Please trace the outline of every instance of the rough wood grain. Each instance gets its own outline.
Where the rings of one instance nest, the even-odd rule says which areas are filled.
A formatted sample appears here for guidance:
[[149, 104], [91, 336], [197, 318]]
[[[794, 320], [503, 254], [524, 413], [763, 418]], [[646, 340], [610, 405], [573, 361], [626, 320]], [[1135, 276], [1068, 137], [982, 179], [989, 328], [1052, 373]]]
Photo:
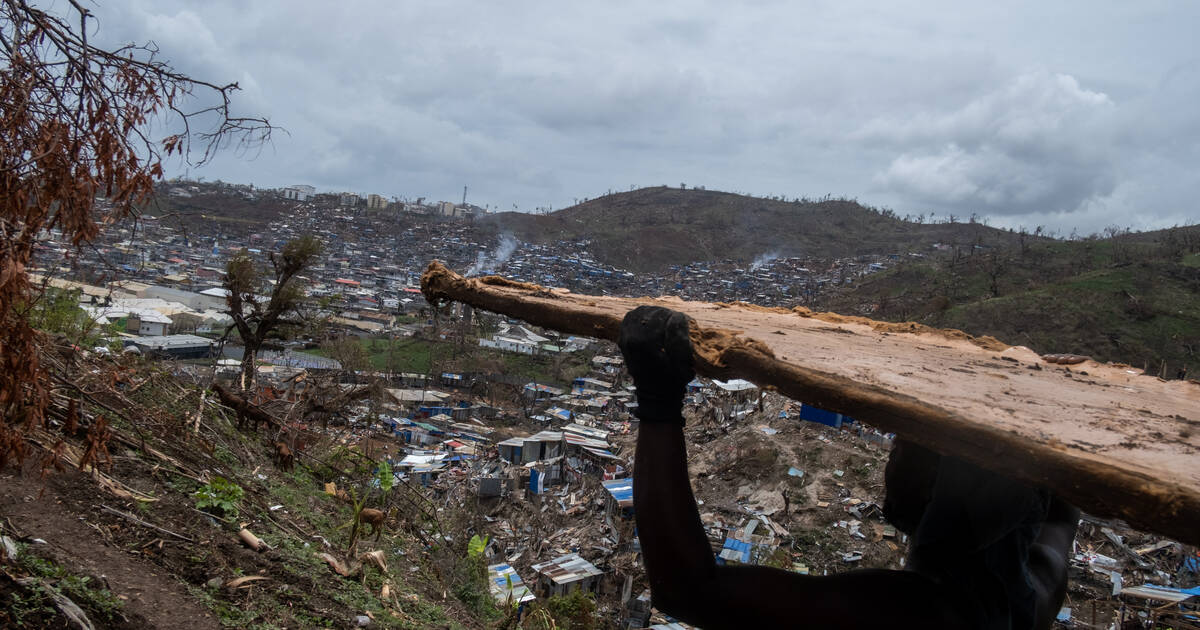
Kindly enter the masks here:
[[620, 298], [579, 295], [497, 277], [463, 278], [434, 261], [422, 277], [422, 291], [431, 302], [454, 300], [559, 331], [616, 341], [624, 313], [641, 304], [657, 304], [685, 312], [693, 318], [692, 337], [698, 374], [719, 378], [739, 377], [816, 406], [849, 415], [943, 453], [956, 455], [992, 470], [1048, 487], [1093, 515], [1121, 518], [1134, 526], [1200, 545], [1200, 385], [1182, 381], [1163, 381], [1126, 366], [1089, 361], [1068, 367], [1047, 363], [1028, 348], [1008, 346], [998, 341], [909, 323], [896, 324], [797, 309], [792, 311], [741, 304], [714, 304], [667, 298]]

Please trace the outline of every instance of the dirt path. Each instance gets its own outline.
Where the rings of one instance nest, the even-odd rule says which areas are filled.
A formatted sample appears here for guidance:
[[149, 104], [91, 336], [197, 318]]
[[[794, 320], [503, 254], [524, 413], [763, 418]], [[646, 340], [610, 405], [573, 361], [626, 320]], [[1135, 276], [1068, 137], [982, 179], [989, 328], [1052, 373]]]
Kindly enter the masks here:
[[[7, 474], [0, 476], [0, 517], [8, 520], [22, 535], [45, 540], [53, 556], [71, 571], [93, 577], [126, 602], [125, 614], [136, 625], [147, 628], [175, 628], [186, 626], [191, 630], [216, 629], [220, 627], [213, 615], [191, 596], [180, 582], [161, 567], [139, 557], [138, 552], [126, 550], [106, 540], [106, 519], [100, 519], [95, 504], [105, 502], [106, 498], [87, 477], [75, 471], [51, 474], [42, 497], [43, 484], [36, 474], [26, 473], [24, 477]], [[146, 540], [152, 542], [158, 537], [148, 530]]]

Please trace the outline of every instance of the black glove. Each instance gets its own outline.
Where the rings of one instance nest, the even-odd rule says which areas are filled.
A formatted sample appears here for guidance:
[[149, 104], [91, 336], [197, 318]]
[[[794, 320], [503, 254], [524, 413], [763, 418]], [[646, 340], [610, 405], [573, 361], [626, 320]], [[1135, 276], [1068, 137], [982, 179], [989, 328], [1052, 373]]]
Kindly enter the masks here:
[[682, 407], [687, 385], [694, 377], [688, 319], [684, 314], [661, 307], [640, 306], [627, 314], [622, 322], [618, 344], [622, 351], [627, 368], [635, 384], [638, 406], [634, 414], [644, 422], [663, 422], [683, 424]]

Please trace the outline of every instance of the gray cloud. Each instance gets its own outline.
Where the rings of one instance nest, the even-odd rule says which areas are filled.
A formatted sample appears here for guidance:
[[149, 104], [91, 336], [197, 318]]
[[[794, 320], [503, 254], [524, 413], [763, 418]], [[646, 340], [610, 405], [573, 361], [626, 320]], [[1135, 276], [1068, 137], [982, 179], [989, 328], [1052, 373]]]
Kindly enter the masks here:
[[879, 187], [947, 211], [1005, 215], [1038, 211], [1057, 213], [1081, 210], [1089, 200], [1109, 195], [1115, 187], [1117, 153], [1111, 128], [1116, 108], [1107, 95], [1082, 88], [1073, 77], [1039, 72], [1016, 77], [1008, 84], [984, 95], [951, 112], [921, 114], [904, 120], [872, 119], [854, 137], [866, 143], [877, 143], [902, 150], [874, 180]]
[[1200, 19], [1200, 6], [1073, 2], [964, 5], [956, 2], [900, 2], [868, 7], [837, 2], [724, 4], [682, 1], [559, 5], [517, 1], [502, 4], [459, 1], [426, 4], [367, 1], [335, 5], [306, 0], [245, 3], [222, 0], [198, 5], [180, 0], [133, 0], [96, 7], [102, 22], [95, 37], [108, 42], [155, 40], [175, 66], [200, 78], [239, 82], [238, 111], [265, 114], [290, 131], [251, 162], [228, 154], [190, 175], [275, 186], [306, 182], [322, 189], [455, 200], [469, 184], [471, 201], [500, 209], [568, 206], [572, 200], [630, 186], [686, 183], [759, 194], [844, 195], [904, 212], [981, 212], [995, 219], [1097, 231], [1113, 220], [1147, 229], [1194, 217], [1196, 147], [1200, 134], [1197, 64], [1190, 25]]

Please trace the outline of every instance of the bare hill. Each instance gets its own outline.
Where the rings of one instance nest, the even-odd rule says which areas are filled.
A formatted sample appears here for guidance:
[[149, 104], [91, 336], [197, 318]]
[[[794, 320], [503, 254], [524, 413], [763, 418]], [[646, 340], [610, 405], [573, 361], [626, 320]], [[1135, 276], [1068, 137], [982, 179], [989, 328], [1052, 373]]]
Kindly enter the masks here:
[[927, 248], [935, 242], [986, 246], [1015, 243], [1018, 235], [973, 223], [920, 224], [899, 219], [892, 212], [872, 209], [851, 200], [787, 201], [752, 197], [725, 192], [656, 187], [609, 195], [542, 216], [511, 212], [489, 216], [484, 223], [525, 240], [538, 243], [567, 240], [591, 241], [587, 248], [600, 262], [635, 271], [649, 271], [695, 261], [729, 259], [748, 262], [765, 253], [776, 252], [781, 256], [806, 255], [833, 258], [853, 255], [895, 253]]

